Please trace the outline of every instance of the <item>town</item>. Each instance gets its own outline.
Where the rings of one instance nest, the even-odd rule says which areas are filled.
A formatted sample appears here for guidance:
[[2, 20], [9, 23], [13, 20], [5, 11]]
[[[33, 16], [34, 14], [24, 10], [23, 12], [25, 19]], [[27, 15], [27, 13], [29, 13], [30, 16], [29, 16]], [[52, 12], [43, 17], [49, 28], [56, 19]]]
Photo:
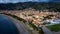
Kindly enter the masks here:
[[1, 0], [0, 3], [0, 34], [60, 34], [60, 0]]
[[[45, 26], [48, 26], [49, 28], [49, 25], [60, 24], [60, 12], [56, 12], [52, 11], [50, 12], [48, 9], [44, 10], [39, 10], [41, 11], [30, 8], [28, 8], [24, 10], [4, 10], [0, 12], [1, 13], [9, 14], [14, 15], [25, 20], [26, 22], [23, 23], [27, 24], [26, 23], [29, 25], [29, 23], [31, 23], [37, 27], [39, 29], [41, 29], [38, 27], [42, 27], [41, 28]], [[34, 32], [33, 28], [30, 27], [32, 31], [33, 30]], [[35, 28], [34, 27], [34, 29], [35, 29]], [[39, 31], [40, 30], [38, 30], [38, 31]]]
[[[55, 11], [49, 12], [49, 10], [46, 10], [48, 9], [41, 11], [43, 10], [39, 11], [35, 10], [36, 9], [28, 8], [28, 9], [22, 10], [16, 10], [12, 11], [14, 10], [7, 11], [9, 10], [5, 11], [2, 11], [2, 13], [5, 13], [15, 15], [18, 17], [19, 17], [27, 21], [32, 21], [33, 19], [33, 23], [36, 25], [39, 24], [43, 24], [45, 21], [50, 20], [48, 21], [56, 19], [60, 19], [60, 13], [58, 12], [53, 12]], [[52, 19], [45, 19], [47, 20], [41, 21], [45, 18], [43, 17], [49, 16], [50, 15], [52, 16], [50, 18]], [[48, 17], [46, 17], [48, 18], [50, 17]]]

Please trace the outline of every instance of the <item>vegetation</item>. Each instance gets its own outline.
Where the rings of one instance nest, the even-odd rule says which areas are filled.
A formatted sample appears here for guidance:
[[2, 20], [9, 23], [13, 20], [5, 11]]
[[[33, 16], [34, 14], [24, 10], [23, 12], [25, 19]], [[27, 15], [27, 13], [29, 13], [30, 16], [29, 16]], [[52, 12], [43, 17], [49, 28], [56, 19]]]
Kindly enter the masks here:
[[38, 28], [31, 22], [28, 24], [32, 27], [33, 27], [34, 30], [38, 30]]
[[[32, 28], [33, 26], [33, 29], [39, 31], [39, 33], [39, 34], [43, 34], [43, 33], [42, 29], [39, 30], [38, 27], [35, 26], [32, 22], [33, 21], [29, 22], [29, 24]], [[18, 20], [23, 21], [25, 23], [27, 21], [14, 15], [3, 13], [1, 13], [9, 16], [13, 16], [12, 17], [17, 19]]]
[[58, 32], [59, 30], [60, 32], [60, 24], [54, 24], [56, 25], [45, 26], [52, 31]]
[[14, 15], [4, 13], [5, 15], [12, 16], [12, 17], [18, 19], [16, 20], [23, 21], [25, 23], [27, 21]]
[[39, 10], [49, 9], [50, 11], [54, 10], [55, 11], [60, 11], [60, 3], [45, 3], [33, 2], [25, 2], [23, 3], [16, 3], [12, 4], [14, 3], [1, 4], [0, 5], [0, 10], [23, 10], [27, 8], [31, 8], [30, 7], [34, 9]]
[[29, 22], [29, 24], [32, 28], [33, 26], [33, 29], [38, 31], [39, 34], [44, 34], [44, 32], [43, 32], [41, 27], [37, 27], [31, 22], [33, 21]]
[[53, 19], [51, 17], [55, 16], [53, 15], [47, 15], [45, 18], [43, 15], [44, 20], [43, 18], [43, 21], [47, 19]]
[[[14, 15], [8, 14], [3, 13], [6, 14], [4, 15], [12, 16], [12, 17], [24, 22], [27, 22], [25, 20]], [[38, 28], [31, 22], [28, 24], [34, 28], [34, 29], [38, 30]]]

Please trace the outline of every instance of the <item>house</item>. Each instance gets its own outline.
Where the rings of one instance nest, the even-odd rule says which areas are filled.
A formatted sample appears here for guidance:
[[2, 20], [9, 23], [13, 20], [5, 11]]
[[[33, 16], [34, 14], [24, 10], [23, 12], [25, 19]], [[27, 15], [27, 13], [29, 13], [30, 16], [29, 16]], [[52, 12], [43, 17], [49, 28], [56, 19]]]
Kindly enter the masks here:
[[49, 19], [51, 20], [47, 20], [43, 23], [48, 24], [59, 24], [60, 23], [60, 19]]

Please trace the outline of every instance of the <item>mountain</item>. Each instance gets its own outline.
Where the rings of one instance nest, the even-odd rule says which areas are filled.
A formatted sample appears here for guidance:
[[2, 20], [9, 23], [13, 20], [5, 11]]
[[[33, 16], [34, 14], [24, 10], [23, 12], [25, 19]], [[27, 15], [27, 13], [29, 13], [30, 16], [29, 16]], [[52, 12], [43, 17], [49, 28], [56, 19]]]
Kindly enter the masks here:
[[23, 10], [27, 8], [31, 8], [29, 7], [36, 9], [36, 10], [47, 9], [51, 9], [55, 10], [55, 9], [60, 11], [59, 8], [60, 10], [60, 3], [59, 2], [57, 3], [49, 2], [51, 3], [46, 3], [42, 2], [44, 3], [40, 2], [32, 2], [28, 1], [30, 2], [25, 2], [13, 3], [7, 3], [5, 4], [1, 3], [0, 6], [0, 10]]

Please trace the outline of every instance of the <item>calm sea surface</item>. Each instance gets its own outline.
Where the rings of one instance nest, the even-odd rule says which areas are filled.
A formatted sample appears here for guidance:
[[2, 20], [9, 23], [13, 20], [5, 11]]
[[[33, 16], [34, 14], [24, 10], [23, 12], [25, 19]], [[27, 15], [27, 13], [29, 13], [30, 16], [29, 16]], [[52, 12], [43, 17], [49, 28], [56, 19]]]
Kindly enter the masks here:
[[0, 16], [0, 34], [19, 34], [19, 33], [16, 27], [13, 23], [8, 17], [1, 15]]

